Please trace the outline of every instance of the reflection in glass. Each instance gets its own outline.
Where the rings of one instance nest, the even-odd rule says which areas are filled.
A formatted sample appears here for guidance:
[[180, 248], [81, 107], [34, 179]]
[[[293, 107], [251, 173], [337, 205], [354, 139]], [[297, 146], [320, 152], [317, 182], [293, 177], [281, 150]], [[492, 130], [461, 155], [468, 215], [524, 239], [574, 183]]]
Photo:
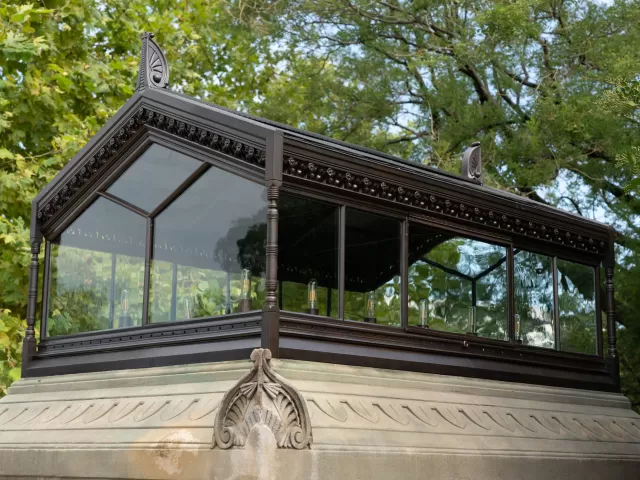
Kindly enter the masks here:
[[212, 167], [175, 200], [155, 219], [149, 312], [151, 323], [221, 315], [235, 312], [261, 309], [264, 301], [266, 222], [266, 190], [264, 186]]
[[429, 304], [429, 300], [423, 297], [419, 304], [419, 321], [418, 326], [426, 328], [430, 327], [429, 326], [429, 309], [428, 311]]
[[50, 336], [79, 333], [141, 324], [142, 319], [144, 260], [146, 224], [144, 218], [104, 198], [99, 198], [52, 243], [51, 250], [48, 332]]
[[558, 294], [560, 329], [560, 350], [569, 352], [597, 354], [596, 337], [595, 284], [595, 275], [594, 268], [564, 260], [557, 259], [558, 273]]
[[152, 211], [163, 201], [188, 177], [203, 163], [197, 160], [160, 145], [153, 144], [108, 188], [107, 192], [124, 200], [148, 212]]
[[516, 322], [516, 340], [520, 339], [522, 344], [550, 348], [554, 348], [555, 344], [554, 321], [554, 314], [553, 273], [552, 258], [527, 251], [514, 251], [514, 287]]
[[287, 311], [306, 313], [337, 318], [338, 312], [338, 213], [337, 207], [310, 199], [283, 194], [279, 200], [278, 250], [278, 297], [280, 308]]
[[395, 220], [347, 208], [346, 223], [345, 280], [344, 307], [345, 319], [397, 326], [401, 326], [400, 311], [400, 287], [401, 283], [400, 270], [400, 237], [401, 223]]
[[318, 315], [317, 289], [317, 281], [313, 278], [308, 285], [308, 313]]
[[[409, 233], [409, 300], [408, 309], [409, 325], [421, 325], [423, 315], [428, 318], [429, 328], [458, 333], [468, 333], [480, 336], [504, 340], [508, 339], [506, 248], [501, 246], [444, 233], [425, 226], [411, 225]], [[427, 305], [421, 306], [426, 299]]]

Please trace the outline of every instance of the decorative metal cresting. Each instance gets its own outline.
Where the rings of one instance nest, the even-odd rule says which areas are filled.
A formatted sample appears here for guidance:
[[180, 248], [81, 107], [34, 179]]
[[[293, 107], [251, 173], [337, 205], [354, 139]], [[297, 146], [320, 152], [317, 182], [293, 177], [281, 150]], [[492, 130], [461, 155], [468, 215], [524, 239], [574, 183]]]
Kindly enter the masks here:
[[161, 49], [153, 39], [154, 34], [147, 32], [142, 35], [142, 45], [140, 66], [136, 90], [141, 90], [151, 86], [157, 88], [168, 88], [169, 80], [169, 66], [166, 58]]
[[255, 349], [249, 358], [255, 363], [250, 372], [240, 379], [238, 383], [225, 394], [216, 416], [214, 430], [214, 444], [223, 449], [244, 446], [251, 431], [256, 426], [263, 425], [269, 428], [273, 434], [279, 448], [303, 449], [309, 447], [312, 441], [312, 434], [309, 414], [305, 401], [296, 389], [288, 382], [272, 370], [270, 365], [271, 351], [267, 349]]
[[479, 181], [481, 185], [483, 182], [483, 178], [480, 142], [473, 142], [471, 146], [464, 151], [462, 157], [462, 177], [467, 180]]

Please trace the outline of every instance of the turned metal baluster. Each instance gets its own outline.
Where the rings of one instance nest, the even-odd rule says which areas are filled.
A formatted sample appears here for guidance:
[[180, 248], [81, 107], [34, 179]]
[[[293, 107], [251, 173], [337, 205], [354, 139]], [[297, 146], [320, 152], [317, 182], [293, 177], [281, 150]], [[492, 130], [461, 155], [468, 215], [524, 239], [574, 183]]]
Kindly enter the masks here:
[[606, 358], [608, 369], [614, 380], [618, 391], [620, 387], [620, 378], [619, 359], [617, 354], [616, 339], [616, 315], [614, 289], [614, 285], [613, 281], [615, 262], [615, 253], [614, 249], [615, 233], [611, 230], [608, 249], [603, 264], [605, 271], [605, 279], [607, 303], [606, 307], [607, 327], [607, 340], [608, 350]]
[[23, 343], [22, 360], [22, 375], [24, 376], [29, 363], [36, 351], [35, 327], [37, 306], [38, 284], [39, 261], [38, 260], [42, 239], [32, 239], [31, 246], [31, 258], [29, 274], [29, 282], [27, 312], [27, 326]]
[[607, 267], [605, 271], [606, 279], [607, 305], [607, 309], [606, 316], [607, 314], [608, 354], [608, 358], [617, 358], [616, 337], [615, 303], [613, 277], [614, 271], [613, 267]]
[[277, 297], [278, 276], [277, 272], [278, 266], [278, 205], [279, 191], [282, 184], [283, 140], [282, 132], [276, 131], [272, 137], [267, 138], [267, 150], [265, 170], [265, 177], [267, 189], [267, 224], [266, 263], [265, 298], [262, 319], [261, 344], [262, 348], [267, 348], [271, 350], [273, 357], [279, 357], [279, 334], [280, 312]]
[[265, 301], [263, 309], [262, 344], [262, 348], [269, 348], [276, 357], [278, 356], [279, 344], [279, 309], [276, 295], [278, 282], [277, 277], [278, 247], [278, 210], [279, 182], [274, 182], [268, 186], [267, 195], [268, 204], [267, 217], [266, 269], [265, 292]]
[[267, 274], [266, 282], [265, 305], [268, 310], [273, 310], [278, 308], [276, 295], [277, 291], [278, 234], [278, 209], [279, 185], [275, 182], [268, 187], [267, 196], [268, 201], [267, 220], [266, 268]]

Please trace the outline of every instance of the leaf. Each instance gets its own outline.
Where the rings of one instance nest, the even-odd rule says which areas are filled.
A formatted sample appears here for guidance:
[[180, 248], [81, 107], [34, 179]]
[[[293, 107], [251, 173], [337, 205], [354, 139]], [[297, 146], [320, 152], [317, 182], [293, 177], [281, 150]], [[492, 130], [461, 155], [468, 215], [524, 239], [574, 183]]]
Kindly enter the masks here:
[[21, 368], [19, 367], [15, 367], [10, 370], [9, 369], [8, 377], [9, 377], [11, 381], [16, 381], [21, 378]]
[[14, 156], [10, 151], [5, 148], [0, 148], [0, 159], [13, 159], [14, 157]]

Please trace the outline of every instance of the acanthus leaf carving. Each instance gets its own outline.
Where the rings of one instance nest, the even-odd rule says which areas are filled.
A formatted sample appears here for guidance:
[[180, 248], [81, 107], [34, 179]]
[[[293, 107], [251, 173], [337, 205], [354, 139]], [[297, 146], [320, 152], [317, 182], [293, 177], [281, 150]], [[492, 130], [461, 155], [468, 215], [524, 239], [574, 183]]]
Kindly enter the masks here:
[[464, 151], [462, 157], [462, 178], [476, 181], [483, 182], [481, 152], [480, 142], [474, 142], [471, 146]]
[[142, 46], [140, 67], [136, 89], [141, 90], [148, 87], [163, 88], [167, 88], [169, 83], [169, 66], [166, 57], [158, 45], [153, 39], [154, 35], [147, 32], [142, 35]]
[[270, 365], [271, 351], [267, 349], [255, 349], [249, 357], [254, 365], [250, 371], [237, 382], [224, 396], [217, 413], [214, 428], [214, 442], [220, 448], [225, 449], [244, 446], [251, 431], [256, 425], [263, 425], [269, 428], [273, 434], [279, 448], [303, 449], [310, 446], [312, 439], [310, 419], [305, 401], [295, 388], [286, 380], [274, 372]]

